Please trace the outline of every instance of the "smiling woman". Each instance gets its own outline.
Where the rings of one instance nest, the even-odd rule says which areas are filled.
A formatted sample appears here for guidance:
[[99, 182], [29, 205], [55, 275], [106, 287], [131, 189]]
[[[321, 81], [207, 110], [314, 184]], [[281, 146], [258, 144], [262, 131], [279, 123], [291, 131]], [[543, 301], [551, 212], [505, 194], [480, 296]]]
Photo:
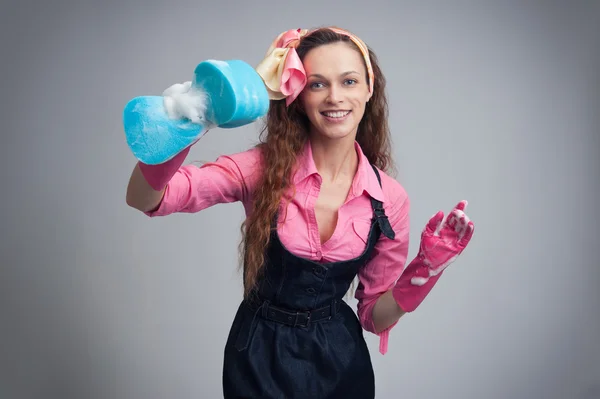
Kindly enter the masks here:
[[[380, 351], [385, 354], [390, 331], [405, 312], [413, 312], [426, 297], [446, 267], [462, 252], [473, 234], [473, 225], [464, 212], [467, 202], [460, 202], [445, 220], [441, 211], [433, 217], [423, 233], [419, 254], [407, 267], [410, 201], [403, 187], [387, 173], [392, 168], [385, 81], [374, 53], [356, 36], [339, 28], [285, 31], [277, 37], [256, 69], [266, 85], [271, 101], [260, 145], [246, 151], [225, 156], [201, 166], [182, 166], [186, 151], [163, 165], [150, 166], [138, 163], [132, 175], [127, 198], [143, 198], [129, 203], [153, 217], [180, 212], [197, 212], [219, 203], [243, 202], [246, 213], [242, 245], [244, 295], [228, 335], [224, 353], [223, 384], [224, 398], [375, 398], [375, 380], [370, 356], [363, 334], [363, 329], [380, 336]], [[357, 275], [360, 283], [354, 295], [358, 300], [357, 316], [343, 298]]]

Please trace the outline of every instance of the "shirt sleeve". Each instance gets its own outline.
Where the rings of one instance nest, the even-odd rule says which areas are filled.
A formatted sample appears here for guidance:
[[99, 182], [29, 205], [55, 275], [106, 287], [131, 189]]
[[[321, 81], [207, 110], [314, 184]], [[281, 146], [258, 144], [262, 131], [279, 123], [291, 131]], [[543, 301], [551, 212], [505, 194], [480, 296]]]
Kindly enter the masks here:
[[181, 166], [166, 186], [164, 195], [158, 207], [152, 211], [144, 212], [149, 217], [165, 216], [175, 213], [195, 213], [217, 204], [241, 201], [246, 208], [250, 202], [251, 195], [260, 173], [260, 163], [259, 150], [254, 148], [244, 152], [228, 155], [219, 156], [215, 161], [203, 164], [199, 166], [192, 164]]
[[409, 221], [410, 202], [408, 196], [404, 195], [385, 212], [395, 233], [395, 239], [391, 240], [382, 235], [375, 247], [374, 255], [367, 265], [360, 270], [358, 276], [360, 280], [354, 297], [358, 300], [357, 313], [360, 321], [364, 329], [379, 336], [380, 340], [379, 350], [381, 354], [386, 354], [388, 346], [389, 332], [398, 323], [396, 322], [381, 332], [376, 331], [372, 316], [373, 309], [380, 296], [392, 288], [404, 269], [408, 254], [409, 244]]

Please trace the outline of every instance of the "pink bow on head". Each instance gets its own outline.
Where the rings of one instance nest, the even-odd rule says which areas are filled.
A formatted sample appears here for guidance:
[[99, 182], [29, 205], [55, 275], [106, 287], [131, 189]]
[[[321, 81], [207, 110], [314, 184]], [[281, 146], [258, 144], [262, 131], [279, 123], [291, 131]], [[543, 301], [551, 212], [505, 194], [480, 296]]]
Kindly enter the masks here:
[[266, 85], [271, 99], [277, 100], [286, 98], [286, 105], [289, 106], [297, 97], [301, 92], [306, 84], [306, 74], [301, 61], [295, 49], [298, 45], [301, 38], [309, 31], [305, 29], [294, 29], [281, 33], [270, 47], [264, 60], [260, 63], [256, 69]]
[[305, 34], [302, 29], [296, 29], [294, 30], [289, 30], [280, 34], [280, 35], [274, 44], [275, 47], [284, 48], [296, 48], [300, 40]]
[[285, 60], [280, 82], [280, 90], [282, 94], [286, 96], [286, 106], [288, 106], [294, 101], [304, 88], [307, 80], [305, 71], [302, 63], [296, 51], [298, 45], [302, 36], [308, 32], [298, 29], [296, 30], [290, 30], [284, 33], [278, 42], [276, 47], [289, 49]]

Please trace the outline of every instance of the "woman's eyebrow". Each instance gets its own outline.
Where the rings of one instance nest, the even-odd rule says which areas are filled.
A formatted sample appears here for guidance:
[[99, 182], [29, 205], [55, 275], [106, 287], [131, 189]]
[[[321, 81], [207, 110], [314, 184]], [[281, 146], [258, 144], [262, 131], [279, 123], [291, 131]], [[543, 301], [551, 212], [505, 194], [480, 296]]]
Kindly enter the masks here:
[[[352, 73], [358, 74], [358, 72], [353, 70], [349, 71], [347, 71], [340, 74], [340, 77], [347, 76], [345, 75], [354, 74]], [[307, 77], [311, 78], [309, 77], [314, 77], [322, 79], [326, 79], [325, 78], [323, 75], [319, 74], [312, 74]]]

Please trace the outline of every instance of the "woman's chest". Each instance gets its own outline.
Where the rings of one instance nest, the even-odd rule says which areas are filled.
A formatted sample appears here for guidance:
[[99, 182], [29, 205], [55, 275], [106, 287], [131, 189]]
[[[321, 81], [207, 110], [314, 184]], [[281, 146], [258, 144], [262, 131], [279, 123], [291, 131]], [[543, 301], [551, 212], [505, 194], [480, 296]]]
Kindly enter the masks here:
[[288, 204], [282, 203], [279, 214], [279, 220], [278, 231], [281, 242], [288, 250], [296, 255], [316, 261], [327, 262], [346, 260], [360, 256], [366, 248], [373, 215], [371, 201], [367, 195], [360, 195], [355, 197], [346, 193], [337, 193], [333, 190], [324, 189], [319, 191], [298, 191]]

